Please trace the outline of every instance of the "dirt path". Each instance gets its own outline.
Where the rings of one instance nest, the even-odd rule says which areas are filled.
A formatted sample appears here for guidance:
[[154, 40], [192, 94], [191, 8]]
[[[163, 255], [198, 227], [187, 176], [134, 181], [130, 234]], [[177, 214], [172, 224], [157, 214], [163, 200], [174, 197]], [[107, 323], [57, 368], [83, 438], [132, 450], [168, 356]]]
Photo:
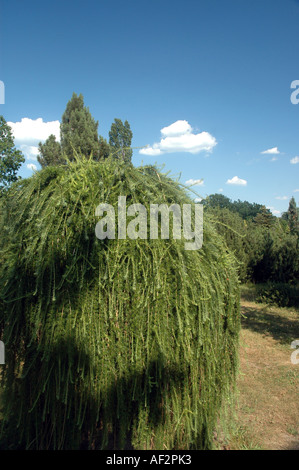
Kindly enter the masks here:
[[299, 450], [299, 364], [292, 364], [291, 359], [292, 350], [290, 346], [292, 341], [299, 338], [299, 316], [298, 311], [287, 309], [272, 308], [250, 302], [242, 301], [242, 314], [245, 316], [242, 321], [240, 360], [240, 374], [238, 382], [239, 391], [238, 422], [240, 429], [244, 429], [251, 446], [263, 449], [272, 449]]

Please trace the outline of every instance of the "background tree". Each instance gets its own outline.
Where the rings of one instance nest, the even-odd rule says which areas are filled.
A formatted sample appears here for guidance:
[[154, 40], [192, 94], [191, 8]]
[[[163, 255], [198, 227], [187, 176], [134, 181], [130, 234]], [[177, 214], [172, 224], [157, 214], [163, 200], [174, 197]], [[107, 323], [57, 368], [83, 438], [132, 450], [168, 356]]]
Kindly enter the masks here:
[[127, 120], [123, 123], [120, 119], [115, 119], [111, 126], [111, 129], [109, 133], [109, 144], [112, 152], [116, 158], [119, 158], [127, 162], [131, 162], [133, 152], [131, 148], [131, 143], [133, 134], [130, 128], [130, 125]]
[[294, 197], [292, 197], [289, 202], [289, 205], [288, 210], [286, 214], [286, 219], [287, 219], [290, 230], [291, 233], [299, 235], [299, 218], [298, 209], [296, 206], [296, 202]]
[[270, 227], [274, 222], [275, 221], [275, 217], [272, 215], [271, 211], [264, 206], [263, 205], [257, 214], [253, 219], [256, 224], [261, 225], [266, 227]]
[[110, 147], [106, 139], [101, 136], [99, 136], [100, 157], [101, 160], [107, 159], [110, 153]]
[[222, 209], [226, 208], [233, 212], [237, 213], [242, 219], [247, 220], [252, 220], [264, 206], [260, 204], [255, 203], [251, 203], [247, 201], [240, 201], [242, 200], [233, 201], [226, 196], [222, 194], [215, 193], [215, 194], [210, 195], [205, 199], [201, 202], [204, 206], [213, 208], [217, 207]]
[[213, 208], [217, 208], [215, 207], [222, 209], [226, 208], [231, 210], [232, 202], [228, 197], [222, 194], [215, 193], [210, 195], [205, 199], [204, 199], [200, 202], [206, 207]]
[[18, 179], [17, 173], [22, 163], [24, 163], [25, 159], [21, 151], [16, 149], [14, 145], [14, 141], [11, 128], [8, 126], [6, 121], [3, 116], [0, 116], [0, 193], [12, 183]]
[[[245, 220], [251, 220], [257, 216], [257, 215], [261, 210], [264, 211], [265, 207], [263, 205], [255, 203], [251, 203], [247, 201], [241, 201], [239, 198], [238, 200], [233, 202], [232, 205], [232, 210], [236, 212]], [[266, 209], [268, 212], [271, 217], [271, 213], [270, 210]]]
[[63, 164], [65, 163], [65, 159], [62, 157], [61, 146], [59, 142], [56, 139], [55, 135], [51, 134], [45, 142], [45, 144], [39, 143], [39, 154], [37, 158], [38, 161], [43, 168], [47, 166], [53, 166]]
[[100, 153], [100, 143], [98, 133], [98, 122], [94, 120], [88, 108], [84, 106], [84, 101], [82, 93], [78, 96], [74, 92], [71, 99], [67, 104], [65, 112], [63, 114], [60, 128], [61, 138], [61, 149], [63, 154], [67, 156], [71, 161], [74, 157], [74, 150], [88, 158], [92, 154], [93, 160], [99, 160], [101, 156]]

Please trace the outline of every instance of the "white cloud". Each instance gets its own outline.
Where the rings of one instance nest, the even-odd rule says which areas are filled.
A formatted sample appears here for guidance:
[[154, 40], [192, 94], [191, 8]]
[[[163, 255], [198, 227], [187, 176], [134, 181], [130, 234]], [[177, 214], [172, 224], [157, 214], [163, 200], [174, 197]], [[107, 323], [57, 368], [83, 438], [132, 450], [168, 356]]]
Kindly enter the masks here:
[[193, 132], [192, 131], [192, 129], [190, 125], [187, 121], [183, 120], [179, 120], [169, 126], [165, 127], [161, 129], [161, 134], [168, 137], [173, 136], [178, 136], [184, 134]]
[[295, 156], [297, 157], [292, 158], [290, 161], [291, 164], [295, 164], [299, 163], [299, 156]]
[[11, 127], [16, 147], [21, 150], [27, 160], [37, 161], [37, 155], [39, 154], [38, 147], [38, 142], [44, 142], [51, 134], [55, 135], [57, 141], [60, 141], [60, 121], [52, 121], [44, 122], [42, 118], [32, 119], [26, 117], [21, 119], [21, 121], [15, 122], [8, 122], [7, 124]]
[[195, 180], [196, 179], [190, 179], [185, 182], [186, 185], [193, 185], [197, 186], [205, 184], [204, 183], [203, 179], [199, 179]]
[[218, 191], [220, 193], [224, 192], [223, 191], [223, 188], [219, 188]]
[[272, 157], [270, 161], [273, 161], [271, 162], [276, 161], [278, 160], [278, 157]]
[[280, 200], [287, 200], [290, 198], [287, 196], [278, 196], [276, 197], [275, 198], [275, 199]]
[[140, 154], [154, 156], [162, 154], [161, 150], [159, 148], [155, 148], [148, 146], [147, 147], [140, 150], [139, 152]]
[[193, 154], [196, 154], [205, 151], [210, 152], [217, 143], [215, 138], [209, 133], [204, 131], [197, 134], [194, 133], [192, 128], [188, 122], [184, 120], [178, 120], [172, 124], [161, 129], [162, 138], [159, 143], [155, 143], [151, 146], [140, 150], [139, 153], [145, 155], [150, 155], [154, 156], [161, 155], [165, 153], [186, 152]]
[[37, 170], [37, 166], [35, 164], [31, 163], [29, 163], [28, 165], [27, 163], [27, 168], [33, 171], [36, 171]]
[[202, 198], [198, 197], [199, 198], [195, 198], [194, 201], [196, 203], [200, 203], [202, 200]]
[[19, 143], [31, 145], [29, 144], [33, 141], [39, 142], [40, 141], [44, 141], [52, 134], [54, 134], [57, 140], [60, 140], [60, 124], [59, 120], [55, 121], [44, 122], [42, 118], [38, 118], [35, 120], [26, 117], [17, 122], [9, 122], [7, 123], [12, 129], [15, 141]]
[[277, 210], [273, 207], [269, 206], [267, 206], [267, 210], [268, 208], [272, 213], [272, 214], [276, 216], [280, 216], [281, 215], [281, 211]]
[[228, 179], [226, 183], [226, 184], [235, 185], [243, 185], [243, 186], [247, 185], [247, 181], [238, 177], [239, 176], [235, 176], [231, 179]]
[[299, 189], [296, 189], [292, 192], [299, 192]]
[[280, 152], [277, 147], [273, 147], [275, 148], [271, 148], [266, 150], [260, 153], [263, 154], [280, 154]]
[[34, 146], [23, 144], [21, 146], [20, 144], [20, 149], [24, 155], [27, 160], [33, 160], [37, 161], [37, 157], [39, 153], [39, 150], [37, 146]]

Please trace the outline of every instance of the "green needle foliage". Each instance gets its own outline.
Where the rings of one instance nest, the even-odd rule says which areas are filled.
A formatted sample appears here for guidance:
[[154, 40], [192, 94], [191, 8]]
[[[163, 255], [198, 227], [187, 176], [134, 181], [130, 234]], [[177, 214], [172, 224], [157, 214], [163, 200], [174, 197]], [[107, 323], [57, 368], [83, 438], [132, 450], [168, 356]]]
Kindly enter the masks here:
[[0, 198], [11, 183], [12, 183], [18, 179], [17, 173], [21, 166], [25, 161], [25, 159], [21, 151], [16, 149], [14, 145], [14, 140], [12, 130], [10, 126], [9, 127], [7, 123], [3, 116], [0, 116]]
[[39, 148], [39, 155], [36, 157], [42, 168], [51, 165], [58, 165], [65, 164], [66, 162], [62, 154], [61, 147], [60, 143], [56, 139], [55, 135], [51, 134], [43, 145], [40, 141], [38, 148]]
[[98, 240], [95, 235], [95, 226], [99, 219], [95, 214], [96, 207], [104, 201], [117, 208], [118, 195], [127, 196], [127, 204], [142, 203], [149, 209], [149, 203], [191, 203], [190, 199], [178, 183], [151, 166], [137, 168], [109, 158], [103, 162], [79, 159], [64, 166], [49, 167], [14, 185], [7, 196], [2, 212], [0, 287], [0, 336], [6, 346], [6, 364], [3, 368], [2, 428], [0, 438], [1, 448], [52, 449], [124, 449], [209, 449], [212, 445], [213, 433], [220, 410], [232, 393], [238, 363], [239, 307], [239, 288], [234, 259], [224, 246], [212, 223], [205, 219], [203, 247], [196, 251], [185, 251], [184, 240], [107, 240]]
[[[71, 161], [73, 158], [74, 150], [89, 158], [91, 154], [94, 160], [99, 160], [102, 156], [100, 153], [100, 145], [98, 133], [98, 122], [94, 120], [89, 110], [89, 108], [84, 105], [84, 99], [82, 94], [77, 95], [74, 92], [71, 99], [67, 104], [66, 108], [63, 114], [60, 127], [61, 143], [61, 150], [62, 154], [67, 156]], [[56, 164], [55, 160], [52, 164]]]

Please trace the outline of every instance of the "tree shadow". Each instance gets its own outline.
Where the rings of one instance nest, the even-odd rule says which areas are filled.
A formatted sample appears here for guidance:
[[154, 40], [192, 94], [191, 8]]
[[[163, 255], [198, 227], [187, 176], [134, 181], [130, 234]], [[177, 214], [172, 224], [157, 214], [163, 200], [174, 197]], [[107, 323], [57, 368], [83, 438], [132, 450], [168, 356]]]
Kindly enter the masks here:
[[299, 448], [299, 438], [297, 438], [297, 439], [293, 441], [290, 445], [283, 449], [286, 450], [297, 450], [298, 452]]
[[269, 312], [267, 306], [257, 310], [255, 307], [242, 306], [242, 313], [243, 315], [241, 321], [243, 328], [262, 334], [269, 335], [284, 345], [289, 344], [295, 339], [299, 337], [299, 318], [293, 320], [284, 316], [283, 316], [276, 311]]
[[[5, 401], [11, 409], [10, 415], [0, 439], [0, 449], [22, 450], [27, 449], [45, 450], [58, 449], [71, 450], [75, 449], [88, 450], [134, 450], [132, 430], [146, 409], [146, 428], [154, 431], [160, 426], [169, 425], [167, 413], [173, 413], [164, 407], [165, 393], [175, 390], [178, 397], [186, 387], [186, 373], [188, 366], [180, 363], [170, 364], [162, 354], [137, 371], [132, 368], [127, 371], [125, 376], [109, 374], [109, 382], [106, 388], [102, 387], [100, 393], [96, 393], [89, 377], [99, 374], [99, 369], [91, 359], [88, 353], [83, 352], [75, 345], [73, 336], [69, 336], [60, 340], [51, 347], [45, 361], [43, 349], [36, 340], [27, 349], [21, 377], [14, 376], [7, 388]], [[193, 434], [190, 448], [208, 447], [209, 443], [208, 429], [203, 425], [198, 432]], [[8, 349], [6, 368], [9, 368], [13, 360]], [[58, 385], [56, 376], [59, 367], [59, 374], [64, 378]], [[73, 379], [69, 381], [69, 369]]]

